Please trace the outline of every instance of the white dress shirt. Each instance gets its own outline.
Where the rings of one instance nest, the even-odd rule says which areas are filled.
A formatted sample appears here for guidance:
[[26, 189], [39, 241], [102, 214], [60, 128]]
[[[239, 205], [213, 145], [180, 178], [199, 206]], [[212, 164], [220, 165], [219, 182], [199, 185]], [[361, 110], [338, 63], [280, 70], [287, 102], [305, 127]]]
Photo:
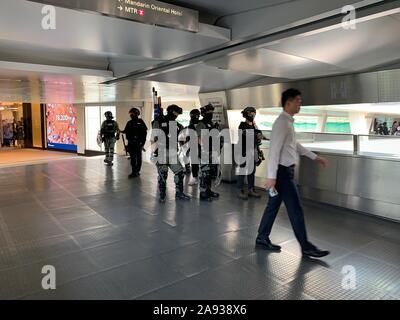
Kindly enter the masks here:
[[268, 179], [276, 179], [277, 176], [278, 166], [281, 165], [288, 167], [296, 164], [299, 155], [306, 156], [312, 160], [316, 159], [317, 155], [304, 147], [296, 141], [296, 137], [293, 124], [295, 119], [291, 115], [284, 111], [283, 111], [274, 123], [270, 139], [270, 143], [268, 161]]

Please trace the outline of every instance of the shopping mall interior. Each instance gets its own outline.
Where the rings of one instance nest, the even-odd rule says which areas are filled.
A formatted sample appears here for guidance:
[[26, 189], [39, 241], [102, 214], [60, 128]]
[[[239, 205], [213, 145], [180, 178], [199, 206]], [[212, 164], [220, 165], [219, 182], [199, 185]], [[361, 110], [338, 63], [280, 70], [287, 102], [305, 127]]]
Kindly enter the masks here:
[[[0, 300], [110, 300], [400, 300], [400, 203], [397, 182], [400, 176], [400, 1], [361, 0], [225, 0], [133, 1], [1, 0], [0, 10]], [[189, 171], [184, 178], [184, 191], [191, 197], [189, 201], [175, 200], [174, 172], [168, 171], [166, 203], [159, 202], [160, 173], [152, 161], [153, 153], [150, 130], [143, 148], [143, 168], [139, 178], [127, 179], [131, 171], [126, 133], [116, 142], [113, 167], [104, 164], [105, 146], [98, 138], [109, 111], [123, 132], [130, 118], [130, 109], [136, 108], [148, 129], [152, 129], [157, 108], [178, 105], [183, 111], [176, 120], [185, 128], [191, 123], [190, 111], [209, 105], [214, 106], [214, 119], [222, 129], [229, 129], [229, 145], [237, 145], [244, 107], [255, 107], [255, 123], [264, 137], [259, 147], [265, 158], [255, 170], [255, 187], [261, 198], [241, 199], [238, 195], [236, 167], [232, 163], [220, 164], [220, 181], [214, 185], [220, 196], [217, 200], [202, 202], [200, 185], [191, 185]], [[283, 248], [280, 253], [257, 250], [255, 243], [260, 222], [270, 196], [265, 188], [269, 165], [272, 128], [282, 112], [281, 93], [290, 88], [301, 90], [302, 106], [293, 123], [297, 141], [329, 162], [325, 170], [306, 157], [298, 157], [294, 180], [303, 205], [308, 237], [319, 247], [330, 251], [330, 255], [320, 259], [307, 258], [297, 242], [287, 208], [282, 204], [271, 234], [271, 240]], [[53, 266], [57, 272], [57, 289], [43, 288], [43, 266]], [[347, 269], [354, 273], [350, 287], [345, 284]]]

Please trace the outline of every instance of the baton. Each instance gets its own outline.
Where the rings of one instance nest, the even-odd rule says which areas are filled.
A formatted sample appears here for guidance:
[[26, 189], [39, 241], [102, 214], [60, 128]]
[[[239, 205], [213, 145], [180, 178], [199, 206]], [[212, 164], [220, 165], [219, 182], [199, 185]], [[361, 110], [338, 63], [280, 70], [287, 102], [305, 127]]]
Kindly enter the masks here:
[[126, 156], [128, 156], [127, 146], [126, 145], [124, 136], [122, 133], [122, 138], [124, 146], [125, 152], [126, 152]]

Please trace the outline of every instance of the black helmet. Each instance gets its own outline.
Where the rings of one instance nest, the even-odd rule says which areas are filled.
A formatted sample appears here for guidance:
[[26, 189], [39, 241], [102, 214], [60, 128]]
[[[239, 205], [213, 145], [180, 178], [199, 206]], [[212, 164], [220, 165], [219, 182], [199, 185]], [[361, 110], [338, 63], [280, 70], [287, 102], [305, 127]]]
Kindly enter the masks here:
[[141, 113], [139, 109], [137, 108], [131, 108], [129, 112], [129, 114], [133, 114], [137, 116], [140, 116]]
[[243, 117], [246, 117], [248, 114], [253, 112], [256, 113], [256, 109], [253, 107], [246, 107], [242, 112]]
[[104, 115], [106, 119], [113, 119], [113, 115], [111, 111], [106, 111]]
[[182, 108], [181, 108], [178, 106], [173, 104], [173, 105], [168, 106], [167, 111], [168, 114], [172, 114], [170, 113], [175, 112], [179, 114], [182, 114], [183, 112]]
[[190, 111], [190, 117], [193, 118], [199, 118], [201, 114], [199, 110], [198, 109], [194, 109]]
[[215, 110], [214, 106], [210, 103], [209, 104], [205, 106], [200, 109], [202, 117], [203, 115], [203, 118], [205, 114], [209, 111], [213, 111]]

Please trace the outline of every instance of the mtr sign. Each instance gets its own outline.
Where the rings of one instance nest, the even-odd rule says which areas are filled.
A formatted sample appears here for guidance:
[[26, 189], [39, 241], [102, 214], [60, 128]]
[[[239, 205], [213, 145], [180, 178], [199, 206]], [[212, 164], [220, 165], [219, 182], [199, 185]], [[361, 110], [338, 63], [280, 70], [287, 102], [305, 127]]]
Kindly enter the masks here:
[[37, 2], [43, 4], [67, 8], [82, 11], [96, 13], [122, 19], [135, 21], [147, 24], [177, 29], [193, 32], [199, 32], [199, 15], [197, 11], [191, 9], [180, 7], [175, 5], [154, 0], [66, 0], [30, 0], [28, 1]]
[[126, 7], [124, 8], [121, 6], [118, 7], [118, 8], [120, 11], [125, 10], [126, 13], [135, 14], [140, 16], [144, 16], [145, 15], [145, 11], [144, 10], [130, 7]]

